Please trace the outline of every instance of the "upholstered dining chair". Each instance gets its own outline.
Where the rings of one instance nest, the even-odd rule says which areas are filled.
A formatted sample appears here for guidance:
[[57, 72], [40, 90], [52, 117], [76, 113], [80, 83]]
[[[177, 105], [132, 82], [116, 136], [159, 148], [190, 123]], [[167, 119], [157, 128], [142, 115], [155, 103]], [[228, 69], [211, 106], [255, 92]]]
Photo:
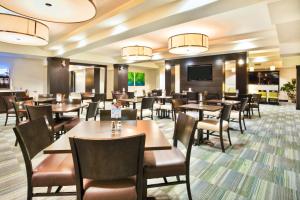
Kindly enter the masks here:
[[[144, 164], [144, 190], [143, 195], [145, 200], [147, 196], [147, 188], [158, 187], [168, 185], [181, 184], [185, 183], [187, 188], [188, 198], [191, 200], [192, 196], [190, 188], [190, 159], [191, 151], [194, 141], [194, 136], [197, 124], [195, 119], [192, 117], [180, 112], [177, 119], [175, 126], [173, 140], [173, 146], [171, 150], [145, 151]], [[152, 184], [147, 184], [147, 179], [152, 179], [155, 178], [163, 178], [164, 183]], [[185, 155], [180, 151], [178, 147], [178, 143], [181, 143], [186, 149]], [[172, 182], [168, 182], [167, 177], [173, 177], [173, 176], [177, 178], [177, 181]], [[185, 180], [180, 180], [180, 175], [185, 175]]]
[[3, 96], [1, 97], [3, 102], [4, 102], [5, 108], [6, 117], [5, 122], [5, 127], [7, 124], [9, 116], [10, 117], [14, 117], [15, 119], [16, 115], [13, 107], [13, 102], [15, 102], [15, 96]]
[[97, 102], [99, 103], [98, 106], [98, 110], [103, 109], [105, 109], [106, 95], [103, 93], [95, 93], [95, 95], [93, 99], [92, 100], [93, 102]]
[[246, 106], [247, 106], [248, 100], [249, 99], [245, 98], [241, 100], [241, 103], [238, 111], [236, 110], [232, 110], [230, 116], [230, 121], [233, 122], [238, 122], [239, 124], [240, 130], [243, 135], [243, 129], [242, 124], [243, 124], [246, 131], [245, 119], [244, 114]]
[[145, 135], [143, 134], [121, 138], [98, 140], [69, 137], [70, 141], [74, 164], [76, 180], [77, 200], [95, 200], [99, 199], [112, 200], [116, 200], [120, 199], [125, 200], [142, 200], [143, 174], [144, 147], [145, 143]]
[[[35, 168], [32, 164], [32, 159], [45, 148], [51, 144], [52, 142], [51, 134], [50, 134], [46, 123], [44, 118], [40, 118], [35, 120], [34, 120], [27, 123], [18, 125], [13, 129], [17, 138], [19, 144], [24, 158], [27, 176], [27, 199], [30, 200], [34, 197], [43, 196], [59, 196], [76, 195], [76, 192], [60, 192], [63, 186], [68, 186], [75, 185], [75, 176], [72, 158], [72, 154], [50, 154], [40, 162], [38, 164]], [[46, 193], [34, 193], [33, 187], [46, 187], [48, 188]], [[51, 192], [51, 187], [57, 187], [56, 192]]]
[[187, 92], [187, 102], [190, 103], [198, 103], [199, 95], [198, 97], [198, 92]]
[[155, 100], [153, 97], [145, 97], [142, 99], [141, 108], [142, 109], [138, 110], [138, 114], [139, 118], [140, 119], [142, 120], [143, 118], [148, 117], [152, 119], [153, 121], [153, 107]]
[[[209, 138], [209, 135], [219, 136], [221, 145], [222, 152], [225, 152], [223, 137], [223, 131], [227, 131], [227, 133], [230, 146], [231, 144], [229, 126], [230, 115], [232, 107], [231, 103], [230, 105], [225, 104], [222, 109], [221, 111], [220, 118], [218, 119], [205, 119], [201, 121], [198, 122], [197, 128], [202, 130], [206, 130], [207, 132], [207, 138]], [[218, 132], [219, 134], [217, 135], [213, 133]]]
[[61, 119], [53, 118], [52, 107], [51, 105], [41, 105], [37, 106], [26, 106], [26, 108], [28, 115], [30, 121], [35, 120], [40, 118], [44, 118], [47, 119], [48, 124], [49, 128], [57, 138], [58, 138], [60, 134], [64, 131], [64, 126], [67, 122], [67, 120]]
[[262, 95], [260, 94], [253, 94], [252, 96], [252, 100], [251, 104], [250, 102], [252, 115], [254, 115], [253, 110], [256, 109], [257, 109], [257, 111], [259, 115], [259, 117], [261, 117], [260, 110], [260, 104]]
[[[121, 110], [121, 119], [119, 120], [136, 120], [137, 118], [137, 110], [135, 109], [123, 109], [125, 110]], [[100, 110], [100, 121], [109, 121], [114, 120], [111, 117], [111, 110]]]

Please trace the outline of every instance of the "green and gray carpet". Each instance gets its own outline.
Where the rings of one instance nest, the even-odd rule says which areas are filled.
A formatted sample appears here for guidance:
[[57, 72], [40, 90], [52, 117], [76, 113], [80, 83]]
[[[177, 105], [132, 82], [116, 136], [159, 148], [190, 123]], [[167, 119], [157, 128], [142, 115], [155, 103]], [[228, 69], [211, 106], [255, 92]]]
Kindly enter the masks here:
[[[277, 200], [300, 199], [300, 111], [296, 111], [294, 105], [285, 104], [280, 106], [262, 105], [262, 118], [255, 116], [251, 119], [246, 119], [247, 130], [243, 135], [238, 131], [231, 131], [232, 140], [233, 146], [226, 149], [226, 153], [222, 153], [218, 146], [218, 140], [211, 138], [216, 143], [215, 147], [206, 145], [194, 146], [192, 151], [191, 166], [191, 187], [193, 199], [264, 199]], [[0, 199], [6, 200], [15, 199], [21, 200], [26, 199], [26, 176], [23, 158], [19, 147], [14, 147], [15, 137], [13, 133], [12, 128], [15, 123], [13, 117], [9, 122], [9, 126], [4, 127], [4, 115], [0, 115]], [[175, 186], [157, 188], [148, 190], [148, 196], [154, 196], [158, 199], [187, 199], [186, 185], [177, 185]], [[173, 131], [174, 122], [168, 119], [159, 120], [155, 119], [171, 143]], [[76, 197], [46, 197], [37, 199], [76, 199]], [[238, 123], [231, 123], [232, 127], [238, 129]], [[75, 186], [64, 189], [69, 191], [75, 189]], [[37, 160], [44, 155], [39, 155]]]

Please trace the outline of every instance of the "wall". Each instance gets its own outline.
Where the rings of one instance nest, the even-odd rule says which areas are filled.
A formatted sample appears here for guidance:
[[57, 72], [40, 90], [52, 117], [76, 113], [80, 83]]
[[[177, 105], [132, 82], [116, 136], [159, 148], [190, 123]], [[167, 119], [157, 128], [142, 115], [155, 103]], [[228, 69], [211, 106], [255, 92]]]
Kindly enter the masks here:
[[81, 93], [85, 92], [85, 70], [76, 70], [75, 72], [76, 76], [75, 81], [75, 92], [77, 93]]
[[128, 87], [128, 91], [132, 92], [136, 90], [139, 96], [143, 94], [143, 90], [148, 91], [155, 89], [160, 88], [160, 69], [152, 69], [139, 67], [129, 66], [128, 71], [129, 72], [141, 72], [145, 73], [145, 86], [130, 86]]
[[27, 89], [32, 97], [36, 95], [43, 93], [47, 93], [47, 68], [46, 63], [43, 59], [23, 58], [19, 58], [11, 56], [0, 56], [0, 65], [7, 65], [10, 69], [11, 86], [10, 90], [23, 90]]

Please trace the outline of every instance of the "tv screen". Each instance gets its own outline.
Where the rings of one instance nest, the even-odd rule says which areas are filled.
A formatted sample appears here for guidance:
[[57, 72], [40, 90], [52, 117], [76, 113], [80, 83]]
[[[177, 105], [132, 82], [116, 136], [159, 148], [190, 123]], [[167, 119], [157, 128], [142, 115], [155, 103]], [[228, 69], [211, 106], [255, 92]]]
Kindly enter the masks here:
[[212, 80], [212, 65], [208, 64], [206, 65], [193, 65], [188, 67], [188, 81], [208, 81]]
[[279, 83], [279, 71], [259, 71], [255, 72], [249, 72], [248, 76], [249, 84], [269, 85], [278, 85]]

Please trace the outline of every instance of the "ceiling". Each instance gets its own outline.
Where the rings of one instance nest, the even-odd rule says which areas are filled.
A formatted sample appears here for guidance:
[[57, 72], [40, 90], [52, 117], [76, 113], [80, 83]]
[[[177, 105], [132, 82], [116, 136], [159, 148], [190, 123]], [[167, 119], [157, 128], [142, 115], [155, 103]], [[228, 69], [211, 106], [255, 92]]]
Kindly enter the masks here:
[[[193, 32], [208, 34], [210, 47], [203, 55], [219, 54], [233, 52], [248, 51], [250, 63], [257, 57], [264, 57], [270, 62], [283, 62], [283, 57], [296, 57], [294, 61], [300, 63], [297, 57], [300, 53], [300, 0], [249, 0], [245, 1], [237, 0], [125, 0], [94, 0], [97, 10], [97, 16], [88, 22], [71, 24], [64, 24], [44, 22], [50, 27], [50, 43], [44, 47], [29, 47], [0, 43], [0, 52], [20, 54], [26, 54], [34, 56], [49, 57], [47, 56], [67, 57], [77, 61], [93, 63], [124, 63], [120, 56], [122, 47], [129, 45], [145, 45], [151, 47], [155, 53], [152, 60], [159, 60], [175, 58], [175, 56], [167, 52], [167, 38], [178, 33]], [[0, 13], [10, 13], [10, 12], [0, 7]]]

